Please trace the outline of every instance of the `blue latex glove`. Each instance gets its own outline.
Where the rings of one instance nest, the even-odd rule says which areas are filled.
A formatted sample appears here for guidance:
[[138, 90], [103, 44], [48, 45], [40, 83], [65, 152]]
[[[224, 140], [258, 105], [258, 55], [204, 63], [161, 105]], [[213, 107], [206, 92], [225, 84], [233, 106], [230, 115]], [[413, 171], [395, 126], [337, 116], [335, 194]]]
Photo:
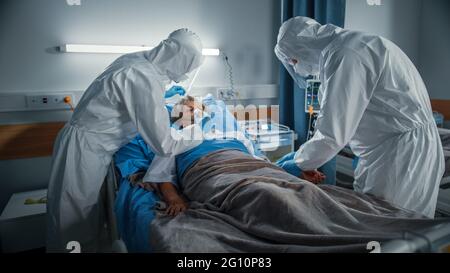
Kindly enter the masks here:
[[352, 166], [354, 171], [356, 170], [359, 162], [359, 157], [355, 157], [352, 162]]
[[276, 165], [282, 168], [287, 172], [292, 175], [298, 177], [301, 175], [302, 171], [297, 165], [294, 160], [294, 159], [296, 152], [295, 152], [288, 154], [276, 162]]
[[173, 86], [168, 90], [166, 91], [165, 96], [166, 99], [175, 96], [177, 94], [181, 95], [179, 96], [184, 96], [186, 92], [184, 88], [180, 86]]

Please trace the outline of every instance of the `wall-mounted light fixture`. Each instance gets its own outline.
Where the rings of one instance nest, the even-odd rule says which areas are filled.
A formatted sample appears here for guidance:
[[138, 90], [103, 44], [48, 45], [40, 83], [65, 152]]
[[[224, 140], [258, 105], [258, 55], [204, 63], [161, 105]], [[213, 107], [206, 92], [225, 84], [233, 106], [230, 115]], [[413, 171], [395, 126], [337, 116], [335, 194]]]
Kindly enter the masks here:
[[[105, 45], [98, 45], [76, 44], [65, 44], [58, 47], [60, 52], [69, 53], [102, 53], [123, 54], [130, 53], [148, 50], [152, 49], [154, 47], [146, 46], [127, 46]], [[203, 48], [202, 52], [204, 56], [220, 56], [220, 50], [213, 48]]]

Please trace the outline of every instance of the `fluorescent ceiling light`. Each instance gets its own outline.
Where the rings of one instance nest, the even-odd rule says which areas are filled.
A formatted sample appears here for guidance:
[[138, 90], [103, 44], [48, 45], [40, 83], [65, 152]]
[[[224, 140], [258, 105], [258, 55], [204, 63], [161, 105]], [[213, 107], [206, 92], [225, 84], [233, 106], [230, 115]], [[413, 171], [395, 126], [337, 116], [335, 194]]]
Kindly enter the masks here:
[[218, 56], [220, 55], [220, 51], [219, 49], [209, 48], [205, 48], [203, 49], [202, 50], [202, 54], [205, 56]]
[[[102, 53], [123, 54], [130, 53], [148, 50], [152, 49], [154, 47], [144, 46], [126, 46], [104, 45], [97, 45], [75, 44], [66, 44], [59, 47], [59, 51], [67, 53]], [[204, 48], [201, 53], [205, 56], [220, 56], [220, 50], [212, 48]]]

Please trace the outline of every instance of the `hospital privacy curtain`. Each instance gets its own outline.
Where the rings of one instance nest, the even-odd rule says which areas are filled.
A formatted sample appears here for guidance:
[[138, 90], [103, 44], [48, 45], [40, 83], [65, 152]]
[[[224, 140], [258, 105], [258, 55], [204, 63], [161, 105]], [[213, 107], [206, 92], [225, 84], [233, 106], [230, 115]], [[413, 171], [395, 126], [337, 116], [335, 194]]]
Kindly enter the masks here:
[[[289, 74], [281, 64], [280, 73], [280, 94], [279, 98], [280, 104], [280, 122], [294, 129], [298, 135], [298, 146], [304, 143], [307, 137], [308, 117], [304, 110], [305, 100], [305, 90], [298, 87], [293, 81]], [[346, 0], [282, 0], [281, 4], [282, 14], [282, 22], [296, 16], [305, 16], [315, 19], [322, 24], [330, 23], [342, 27], [344, 26]], [[327, 184], [336, 184], [336, 160], [334, 159], [320, 169], [327, 175]]]

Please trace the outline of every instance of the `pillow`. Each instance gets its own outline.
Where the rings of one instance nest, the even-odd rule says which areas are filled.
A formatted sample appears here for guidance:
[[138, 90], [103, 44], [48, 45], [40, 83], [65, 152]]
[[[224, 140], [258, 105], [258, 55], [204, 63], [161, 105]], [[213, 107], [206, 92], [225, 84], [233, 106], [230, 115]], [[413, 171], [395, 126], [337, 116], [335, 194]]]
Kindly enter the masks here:
[[260, 150], [256, 148], [256, 144], [250, 137], [247, 131], [240, 126], [237, 121], [235, 117], [228, 109], [224, 101], [215, 99], [210, 93], [203, 99], [202, 103], [206, 106], [210, 116], [208, 121], [202, 124], [203, 132], [209, 132], [214, 129], [219, 130], [224, 133], [237, 131], [242, 133], [247, 139], [251, 141], [255, 155], [261, 157], [265, 157]]
[[221, 100], [216, 100], [210, 93], [203, 99], [202, 103], [206, 106], [206, 109], [209, 114], [208, 121], [204, 123], [203, 130], [204, 132], [208, 132], [215, 129], [225, 133], [230, 132], [241, 130], [234, 116], [228, 109], [225, 103]]

